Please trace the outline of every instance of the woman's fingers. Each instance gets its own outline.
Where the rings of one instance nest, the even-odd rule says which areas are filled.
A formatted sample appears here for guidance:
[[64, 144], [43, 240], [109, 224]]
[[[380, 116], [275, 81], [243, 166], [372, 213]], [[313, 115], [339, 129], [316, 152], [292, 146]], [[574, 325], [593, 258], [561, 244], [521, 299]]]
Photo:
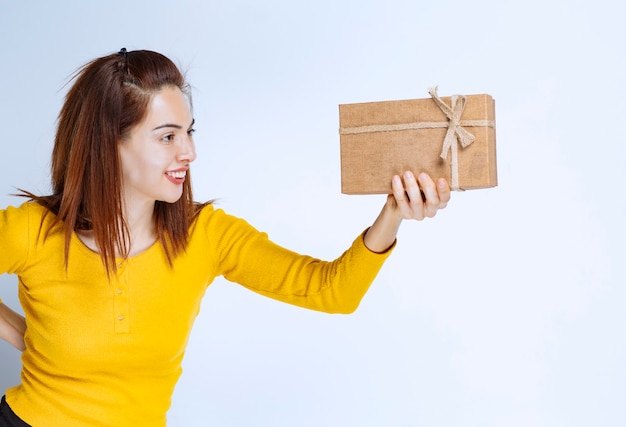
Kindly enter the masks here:
[[423, 203], [423, 215], [426, 217], [433, 217], [436, 213], [440, 205], [440, 201], [438, 192], [434, 182], [428, 174], [421, 173], [418, 178], [419, 185], [425, 195], [425, 200]]
[[439, 195], [440, 203], [440, 209], [445, 208], [450, 200], [451, 196], [451, 190], [449, 184], [446, 179], [440, 178], [437, 182], [437, 187]]
[[398, 209], [401, 215], [405, 219], [414, 219], [421, 220], [427, 217], [431, 217], [435, 216], [438, 210], [445, 208], [450, 199], [450, 188], [446, 180], [442, 178], [435, 183], [428, 174], [422, 173], [416, 178], [411, 171], [406, 171], [401, 178], [395, 175], [392, 182], [393, 195]]
[[411, 209], [410, 205], [411, 201], [405, 189], [405, 185], [400, 177], [396, 175], [393, 177], [392, 184], [393, 195], [395, 200], [397, 209], [399, 210], [402, 217], [406, 219], [412, 217]]

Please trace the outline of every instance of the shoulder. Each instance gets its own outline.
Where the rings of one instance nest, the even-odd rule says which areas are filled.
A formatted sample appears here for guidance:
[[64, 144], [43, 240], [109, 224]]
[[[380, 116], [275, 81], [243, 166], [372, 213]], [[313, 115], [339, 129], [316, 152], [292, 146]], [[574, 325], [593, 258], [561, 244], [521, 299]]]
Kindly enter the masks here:
[[30, 200], [16, 206], [9, 206], [1, 211], [3, 220], [7, 221], [11, 224], [22, 222], [26, 222], [27, 223], [34, 219], [40, 222], [48, 215], [53, 219], [55, 215], [42, 205], [34, 201], [30, 201]]
[[0, 228], [4, 236], [13, 235], [17, 238], [30, 240], [30, 238], [39, 235], [38, 231], [45, 230], [48, 235], [52, 232], [56, 225], [56, 215], [36, 201], [27, 201], [17, 206], [9, 206], [4, 209], [0, 210]]
[[228, 213], [224, 210], [216, 207], [212, 204], [208, 204], [201, 208], [191, 226], [190, 233], [193, 236], [199, 234], [206, 236], [211, 236], [215, 238], [219, 236], [223, 237], [234, 233], [238, 235], [252, 233], [260, 233], [244, 219]]
[[229, 214], [221, 208], [217, 208], [212, 202], [201, 207], [194, 220], [191, 226], [204, 227], [211, 225], [216, 225], [236, 221], [243, 221], [242, 219]]
[[57, 220], [57, 216], [51, 211], [36, 201], [29, 200], [17, 206], [9, 206], [0, 211], [0, 228], [3, 239], [23, 240], [32, 244], [53, 235], [63, 235], [63, 225]]
[[0, 210], [0, 250], [2, 250], [2, 256], [0, 262], [0, 271], [15, 273], [20, 271], [26, 265], [29, 254], [33, 253], [38, 241], [42, 235], [39, 231], [41, 230], [53, 221], [54, 215], [44, 207], [35, 202], [30, 201], [17, 206], [10, 206], [4, 209]]

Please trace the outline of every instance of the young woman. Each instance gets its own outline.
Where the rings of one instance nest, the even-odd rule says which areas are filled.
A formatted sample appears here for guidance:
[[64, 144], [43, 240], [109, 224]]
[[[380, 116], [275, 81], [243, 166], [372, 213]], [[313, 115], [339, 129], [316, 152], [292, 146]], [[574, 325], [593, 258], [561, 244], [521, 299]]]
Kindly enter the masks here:
[[208, 203], [194, 203], [190, 180], [190, 165], [196, 158], [188, 87], [176, 66], [159, 52], [123, 50], [94, 60], [79, 71], [61, 109], [52, 157], [52, 195], [40, 196], [28, 193], [29, 201], [0, 211], [0, 271], [17, 275], [24, 318], [0, 302], [0, 337], [22, 351], [21, 384], [6, 391], [0, 406], [0, 426], [164, 426], [174, 386], [178, 378], [188, 336], [206, 288], [219, 274], [260, 294], [301, 307], [333, 313], [349, 313], [355, 310], [395, 243], [396, 233], [402, 220], [430, 218], [450, 200], [450, 188], [443, 178], [435, 183], [425, 173], [415, 177], [409, 172], [392, 180], [393, 189], [376, 220], [337, 260], [327, 262], [291, 252], [269, 241], [267, 235]]

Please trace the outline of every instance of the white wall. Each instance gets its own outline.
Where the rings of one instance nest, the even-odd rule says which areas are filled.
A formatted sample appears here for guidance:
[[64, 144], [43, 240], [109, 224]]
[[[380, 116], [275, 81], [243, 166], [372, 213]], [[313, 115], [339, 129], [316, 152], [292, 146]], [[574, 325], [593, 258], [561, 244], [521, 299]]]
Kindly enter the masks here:
[[[381, 196], [341, 196], [337, 104], [344, 103], [427, 97], [426, 89], [437, 83], [441, 95], [488, 93], [496, 98], [499, 180], [498, 188], [454, 194], [452, 204], [432, 221], [403, 224], [397, 249], [355, 315], [329, 316], [274, 303], [219, 279], [210, 287], [195, 326], [169, 416], [170, 426], [560, 426], [623, 425], [626, 373], [624, 258], [625, 177], [626, 141], [623, 130], [626, 91], [623, 16], [613, 1], [495, 1], [341, 0], [205, 1], [15, 2], [0, 0], [0, 131], [0, 206], [20, 203], [9, 195], [16, 186], [40, 193], [48, 192], [48, 164], [56, 118], [70, 73], [87, 61], [122, 48], [159, 50], [184, 66], [193, 85], [199, 157], [192, 169], [198, 199], [220, 198], [220, 207], [245, 218], [285, 246], [323, 258], [335, 258], [373, 220], [384, 200]], [[0, 342], [0, 390], [19, 381], [19, 354]], [[0, 296], [17, 309], [15, 277], [0, 276]]]

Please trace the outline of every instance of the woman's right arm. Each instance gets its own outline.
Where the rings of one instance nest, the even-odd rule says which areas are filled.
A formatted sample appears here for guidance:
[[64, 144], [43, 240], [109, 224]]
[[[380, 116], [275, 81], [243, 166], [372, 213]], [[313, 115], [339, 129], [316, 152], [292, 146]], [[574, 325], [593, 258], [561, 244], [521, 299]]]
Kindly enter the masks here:
[[0, 299], [0, 338], [13, 346], [17, 349], [21, 351], [25, 350], [24, 335], [26, 328], [25, 318], [8, 307]]
[[[0, 210], [0, 273], [5, 273], [13, 275], [19, 275], [27, 262], [30, 247], [39, 234], [30, 232], [36, 226], [35, 230], [43, 228], [42, 216], [46, 211], [42, 206], [35, 203], [26, 202], [17, 207], [10, 206], [5, 209]], [[25, 350], [24, 336], [26, 329], [25, 317], [6, 306], [0, 298], [0, 339], [7, 342], [20, 351]]]

